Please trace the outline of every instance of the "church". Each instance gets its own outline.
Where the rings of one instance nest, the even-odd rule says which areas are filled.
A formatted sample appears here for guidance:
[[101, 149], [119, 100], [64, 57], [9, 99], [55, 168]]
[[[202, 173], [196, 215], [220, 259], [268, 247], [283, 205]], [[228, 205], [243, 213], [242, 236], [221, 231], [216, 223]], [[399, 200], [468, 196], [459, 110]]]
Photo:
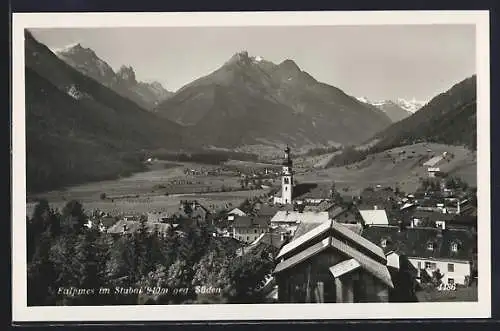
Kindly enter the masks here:
[[284, 151], [285, 152], [284, 159], [282, 163], [281, 184], [281, 190], [273, 198], [273, 203], [276, 205], [291, 205], [295, 204], [302, 205], [319, 205], [322, 203], [326, 203], [331, 202], [332, 191], [331, 190], [331, 183], [308, 183], [296, 184], [294, 180], [294, 175], [292, 167], [293, 163], [291, 157], [290, 148], [288, 145]]
[[274, 197], [274, 204], [281, 204], [285, 205], [292, 204], [293, 191], [294, 185], [293, 180], [292, 161], [290, 155], [290, 149], [288, 145], [285, 150], [285, 157], [282, 164], [282, 173], [281, 188], [281, 192]]

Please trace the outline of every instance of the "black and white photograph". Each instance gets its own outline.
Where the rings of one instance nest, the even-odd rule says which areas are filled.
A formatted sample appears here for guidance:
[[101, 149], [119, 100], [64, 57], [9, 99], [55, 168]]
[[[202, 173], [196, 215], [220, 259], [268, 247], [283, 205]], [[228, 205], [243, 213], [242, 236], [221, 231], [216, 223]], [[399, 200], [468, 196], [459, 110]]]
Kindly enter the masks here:
[[13, 317], [23, 321], [64, 320], [226, 320], [490, 317], [490, 308], [489, 49], [488, 12], [386, 12], [177, 13], [13, 14]]

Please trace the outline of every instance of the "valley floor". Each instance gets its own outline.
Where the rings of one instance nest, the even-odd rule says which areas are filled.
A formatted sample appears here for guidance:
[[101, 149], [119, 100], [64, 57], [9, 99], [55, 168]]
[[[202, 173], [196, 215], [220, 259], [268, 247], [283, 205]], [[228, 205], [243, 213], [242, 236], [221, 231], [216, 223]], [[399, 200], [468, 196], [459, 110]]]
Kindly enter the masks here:
[[[178, 208], [180, 201], [194, 199], [207, 206], [216, 209], [237, 206], [246, 198], [261, 196], [269, 193], [269, 189], [242, 190], [239, 176], [235, 174], [205, 175], [207, 174], [196, 175], [186, 174], [185, 170], [207, 171], [220, 168], [212, 165], [206, 165], [157, 161], [147, 172], [138, 173], [126, 178], [84, 184], [28, 197], [27, 210], [29, 216], [37, 198], [45, 198], [56, 208], [62, 208], [66, 202], [74, 199], [80, 201], [88, 209], [97, 209], [114, 214], [133, 213], [143, 213], [149, 211], [168, 211]], [[343, 167], [323, 168], [314, 166], [319, 157], [298, 157], [294, 164], [296, 183], [315, 182], [335, 183], [338, 190], [344, 195], [357, 195], [363, 189], [369, 186], [399, 186], [404, 192], [414, 192], [420, 184], [420, 178], [428, 176], [427, 169], [423, 164], [434, 155], [445, 152], [453, 154], [453, 158], [441, 166], [444, 171], [463, 178], [472, 186], [476, 186], [476, 154], [462, 147], [422, 143], [397, 148], [381, 153], [368, 156], [366, 160]], [[277, 167], [269, 164], [235, 161], [229, 161], [225, 166], [260, 169], [267, 166], [271, 168]], [[280, 179], [273, 179], [272, 186], [280, 185]], [[103, 193], [107, 196], [104, 200], [100, 197]]]

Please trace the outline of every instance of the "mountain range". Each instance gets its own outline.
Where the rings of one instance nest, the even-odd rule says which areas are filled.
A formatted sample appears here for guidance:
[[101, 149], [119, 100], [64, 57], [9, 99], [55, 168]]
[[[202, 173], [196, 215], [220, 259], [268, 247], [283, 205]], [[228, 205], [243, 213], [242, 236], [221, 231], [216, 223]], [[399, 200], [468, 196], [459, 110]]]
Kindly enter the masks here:
[[159, 104], [155, 109], [159, 115], [185, 126], [190, 135], [197, 138], [197, 142], [206, 146], [228, 147], [233, 148], [245, 145], [259, 144], [281, 146], [287, 144], [298, 147], [306, 145], [310, 146], [353, 143], [361, 142], [391, 124], [390, 118], [382, 111], [374, 106], [362, 103], [335, 87], [319, 82], [290, 59], [275, 64], [260, 57], [250, 56], [245, 50], [234, 55], [217, 70], [186, 85], [165, 101]]
[[169, 148], [177, 150], [183, 145], [181, 127], [177, 124], [157, 116], [77, 70], [63, 61], [26, 31], [25, 36], [26, 143], [27, 149], [27, 192], [51, 189], [65, 185], [94, 180], [106, 179], [129, 174], [142, 168], [141, 153], [146, 150], [158, 148]]
[[99, 57], [92, 49], [83, 47], [80, 43], [68, 46], [62, 49], [52, 50], [56, 55], [70, 65], [85, 75], [112, 89], [120, 95], [130, 99], [142, 107], [149, 110], [155, 107], [161, 102], [170, 97], [173, 93], [167, 90], [158, 82], [153, 82], [149, 83], [145, 82], [137, 81], [134, 69], [130, 66], [123, 65], [115, 72], [110, 65]]
[[376, 143], [375, 148], [381, 150], [422, 141], [442, 143], [452, 145], [463, 145], [473, 150], [476, 150], [476, 100], [477, 96], [476, 85], [476, 75], [473, 75], [456, 84], [448, 90], [438, 95], [432, 99], [414, 114], [394, 124], [388, 128], [376, 134], [373, 139]]
[[78, 183], [124, 176], [143, 169], [144, 156], [160, 150], [173, 153], [198, 151], [203, 148], [236, 149], [246, 146], [265, 146], [281, 150], [285, 143], [295, 147], [323, 147], [374, 142], [378, 148], [409, 143], [427, 138], [453, 144], [475, 145], [475, 76], [455, 86], [451, 90], [436, 97], [412, 115], [408, 112], [419, 108], [416, 103], [398, 101], [373, 103], [347, 95], [340, 89], [318, 81], [302, 69], [291, 59], [276, 64], [259, 57], [251, 56], [245, 51], [234, 54], [219, 69], [186, 85], [174, 93], [169, 93], [159, 84], [137, 82], [133, 68], [124, 66], [116, 72], [92, 50], [77, 44], [63, 50], [52, 51], [26, 31], [25, 42], [27, 171], [28, 192], [45, 190]]
[[415, 100], [415, 99], [410, 100], [406, 100], [402, 98], [399, 98], [395, 100], [391, 100], [371, 101], [364, 97], [358, 97], [357, 99], [362, 102], [372, 105], [378, 108], [384, 112], [393, 122], [397, 122], [405, 118], [410, 116], [421, 108], [426, 103], [424, 102]]

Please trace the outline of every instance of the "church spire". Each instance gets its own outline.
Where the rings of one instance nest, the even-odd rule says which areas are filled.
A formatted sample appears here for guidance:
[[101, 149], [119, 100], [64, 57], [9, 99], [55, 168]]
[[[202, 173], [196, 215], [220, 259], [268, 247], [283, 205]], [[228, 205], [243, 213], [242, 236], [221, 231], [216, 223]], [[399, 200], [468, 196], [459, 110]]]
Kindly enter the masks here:
[[287, 145], [284, 151], [285, 153], [284, 162], [283, 160], [283, 165], [290, 166], [292, 165], [292, 161], [290, 155], [290, 148], [287, 143]]

